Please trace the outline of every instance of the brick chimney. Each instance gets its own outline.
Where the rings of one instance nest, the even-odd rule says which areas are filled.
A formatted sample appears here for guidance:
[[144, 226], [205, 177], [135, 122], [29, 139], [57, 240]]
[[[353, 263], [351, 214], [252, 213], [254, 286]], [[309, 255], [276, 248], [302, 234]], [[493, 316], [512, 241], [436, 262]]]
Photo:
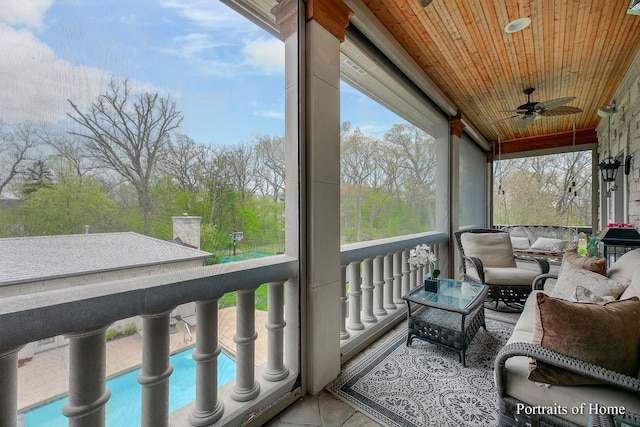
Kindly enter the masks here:
[[186, 212], [181, 216], [176, 216], [172, 217], [173, 229], [173, 239], [179, 239], [184, 244], [188, 246], [200, 249], [200, 233], [201, 217], [197, 216], [189, 216]]

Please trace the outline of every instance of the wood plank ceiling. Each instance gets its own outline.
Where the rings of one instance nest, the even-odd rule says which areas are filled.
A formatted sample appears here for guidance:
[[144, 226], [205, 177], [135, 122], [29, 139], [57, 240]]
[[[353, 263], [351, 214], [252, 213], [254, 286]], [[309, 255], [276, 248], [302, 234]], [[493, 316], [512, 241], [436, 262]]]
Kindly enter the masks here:
[[[521, 142], [523, 148], [533, 141], [546, 141], [546, 146], [566, 145], [571, 139], [574, 122], [581, 142], [594, 142], [595, 128], [601, 118], [596, 113], [600, 107], [611, 102], [621, 81], [640, 48], [640, 16], [626, 14], [629, 0], [493, 0], [434, 0], [424, 9], [418, 0], [363, 0], [363, 2], [417, 63], [487, 140], [508, 143]], [[536, 88], [530, 100], [538, 102], [564, 97], [577, 97], [567, 105], [584, 109], [582, 113], [542, 118], [522, 129], [516, 126], [517, 119], [501, 120], [515, 114], [501, 111], [515, 109], [528, 101], [523, 91], [527, 88]], [[503, 30], [509, 22], [522, 17], [531, 18], [531, 26], [515, 33], [507, 33]]]

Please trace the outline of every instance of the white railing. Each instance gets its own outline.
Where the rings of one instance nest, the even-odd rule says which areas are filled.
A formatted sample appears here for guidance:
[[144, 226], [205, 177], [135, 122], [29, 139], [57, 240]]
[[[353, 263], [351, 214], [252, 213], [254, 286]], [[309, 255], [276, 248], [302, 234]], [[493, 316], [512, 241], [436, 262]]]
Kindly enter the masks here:
[[[106, 352], [105, 333], [109, 325], [122, 319], [140, 315], [143, 320], [143, 348], [141, 372], [137, 379], [142, 387], [141, 426], [169, 426], [239, 425], [253, 418], [267, 415], [265, 409], [287, 395], [290, 402], [299, 396], [299, 311], [298, 304], [285, 304], [299, 299], [298, 260], [284, 255], [216, 265], [71, 288], [0, 297], [0, 426], [17, 426], [17, 401], [18, 353], [25, 344], [61, 335], [69, 337], [69, 399], [63, 410], [71, 426], [105, 426], [105, 405], [110, 396], [105, 379]], [[447, 272], [447, 237], [445, 233], [431, 232], [346, 245], [341, 250], [344, 291], [342, 296], [341, 349], [343, 361], [361, 350], [403, 318], [406, 310], [402, 295], [421, 282], [424, 272], [407, 264], [408, 251], [422, 242], [431, 245], [442, 262], [440, 268]], [[192, 302], [196, 304], [196, 344], [193, 354], [196, 365], [196, 393], [194, 402], [171, 414], [168, 407], [169, 379], [173, 369], [169, 361], [169, 344], [171, 313], [176, 306]], [[217, 359], [221, 350], [218, 340], [218, 299], [231, 291], [237, 292], [236, 319], [236, 379], [218, 389], [217, 384]], [[267, 342], [267, 362], [255, 368], [255, 344], [257, 336], [255, 321], [255, 290], [264, 283], [268, 283]]]
[[[143, 348], [141, 372], [137, 379], [142, 387], [141, 425], [157, 427], [172, 425], [240, 425], [250, 413], [258, 413], [292, 390], [298, 375], [297, 357], [289, 365], [285, 359], [285, 318], [298, 319], [298, 304], [285, 305], [285, 288], [290, 285], [294, 290], [288, 297], [295, 301], [297, 293], [297, 259], [283, 255], [230, 263], [84, 286], [0, 298], [0, 426], [15, 427], [18, 421], [17, 402], [18, 352], [28, 343], [60, 335], [69, 337], [69, 398], [63, 410], [71, 426], [105, 426], [105, 403], [111, 398], [105, 379], [106, 353], [105, 332], [110, 324], [124, 318], [141, 316], [143, 320]], [[193, 355], [196, 365], [196, 401], [170, 415], [168, 405], [170, 376], [173, 371], [169, 358], [170, 317], [174, 307], [191, 302], [196, 304], [196, 345]], [[236, 380], [217, 390], [217, 359], [221, 349], [218, 342], [218, 300], [225, 292], [237, 291], [236, 322]], [[264, 283], [268, 283], [267, 363], [257, 369], [254, 365], [256, 333], [255, 318], [255, 290]], [[297, 348], [298, 336], [287, 336], [287, 341]], [[288, 328], [295, 333], [297, 327]]]
[[446, 234], [441, 232], [430, 232], [344, 245], [341, 249], [342, 278], [343, 290], [341, 297], [343, 316], [341, 327], [341, 350], [343, 363], [358, 353], [395, 325], [405, 317], [406, 307], [402, 296], [422, 282], [425, 272], [424, 268], [409, 265], [408, 260], [410, 250], [419, 244], [429, 244], [441, 262], [440, 267], [446, 275], [448, 238]]

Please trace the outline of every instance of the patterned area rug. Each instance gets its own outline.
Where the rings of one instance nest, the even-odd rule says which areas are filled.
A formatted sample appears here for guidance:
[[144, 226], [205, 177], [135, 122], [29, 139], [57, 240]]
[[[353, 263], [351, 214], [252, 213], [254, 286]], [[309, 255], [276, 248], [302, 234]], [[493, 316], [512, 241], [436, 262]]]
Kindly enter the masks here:
[[467, 349], [465, 369], [460, 363], [458, 353], [415, 338], [410, 348], [406, 346], [406, 329], [400, 328], [379, 347], [350, 364], [339, 378], [327, 388], [334, 395], [381, 424], [389, 426], [498, 426], [497, 396], [493, 376], [493, 363], [496, 354], [505, 343], [513, 330], [513, 324], [487, 318], [487, 331], [481, 328]]

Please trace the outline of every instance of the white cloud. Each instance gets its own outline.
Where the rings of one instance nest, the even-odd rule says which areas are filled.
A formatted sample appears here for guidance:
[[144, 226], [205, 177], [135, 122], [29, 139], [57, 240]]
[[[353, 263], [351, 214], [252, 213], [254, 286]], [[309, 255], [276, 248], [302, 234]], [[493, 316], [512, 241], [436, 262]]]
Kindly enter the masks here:
[[68, 99], [81, 106], [87, 105], [103, 92], [106, 84], [111, 77], [103, 72], [89, 67], [78, 67], [57, 58], [54, 52], [39, 40], [28, 30], [16, 30], [0, 23], [0, 49], [3, 53], [3, 61], [0, 61], [0, 115], [6, 122], [39, 121], [56, 121], [64, 118], [69, 110]]
[[242, 51], [247, 56], [246, 61], [252, 66], [257, 69], [269, 74], [276, 73], [284, 73], [285, 59], [285, 54], [284, 43], [277, 39], [266, 39], [261, 37], [246, 44]]
[[285, 113], [282, 111], [271, 110], [273, 111], [262, 111], [254, 113], [254, 115], [269, 118], [280, 120], [284, 120], [285, 118]]
[[236, 28], [243, 23], [239, 15], [223, 4], [218, 0], [168, 0], [160, 2], [163, 7], [177, 9], [180, 14], [203, 28], [213, 29], [228, 28]]
[[0, 22], [7, 23], [13, 25], [24, 25], [31, 28], [40, 28], [42, 25], [42, 17], [44, 13], [52, 4], [55, 0], [2, 0], [2, 5], [0, 8]]
[[171, 47], [164, 49], [165, 52], [185, 58], [190, 59], [195, 57], [199, 54], [201, 54], [216, 47], [216, 44], [211, 41], [209, 35], [201, 33], [194, 33], [184, 36], [176, 37], [173, 42]]

